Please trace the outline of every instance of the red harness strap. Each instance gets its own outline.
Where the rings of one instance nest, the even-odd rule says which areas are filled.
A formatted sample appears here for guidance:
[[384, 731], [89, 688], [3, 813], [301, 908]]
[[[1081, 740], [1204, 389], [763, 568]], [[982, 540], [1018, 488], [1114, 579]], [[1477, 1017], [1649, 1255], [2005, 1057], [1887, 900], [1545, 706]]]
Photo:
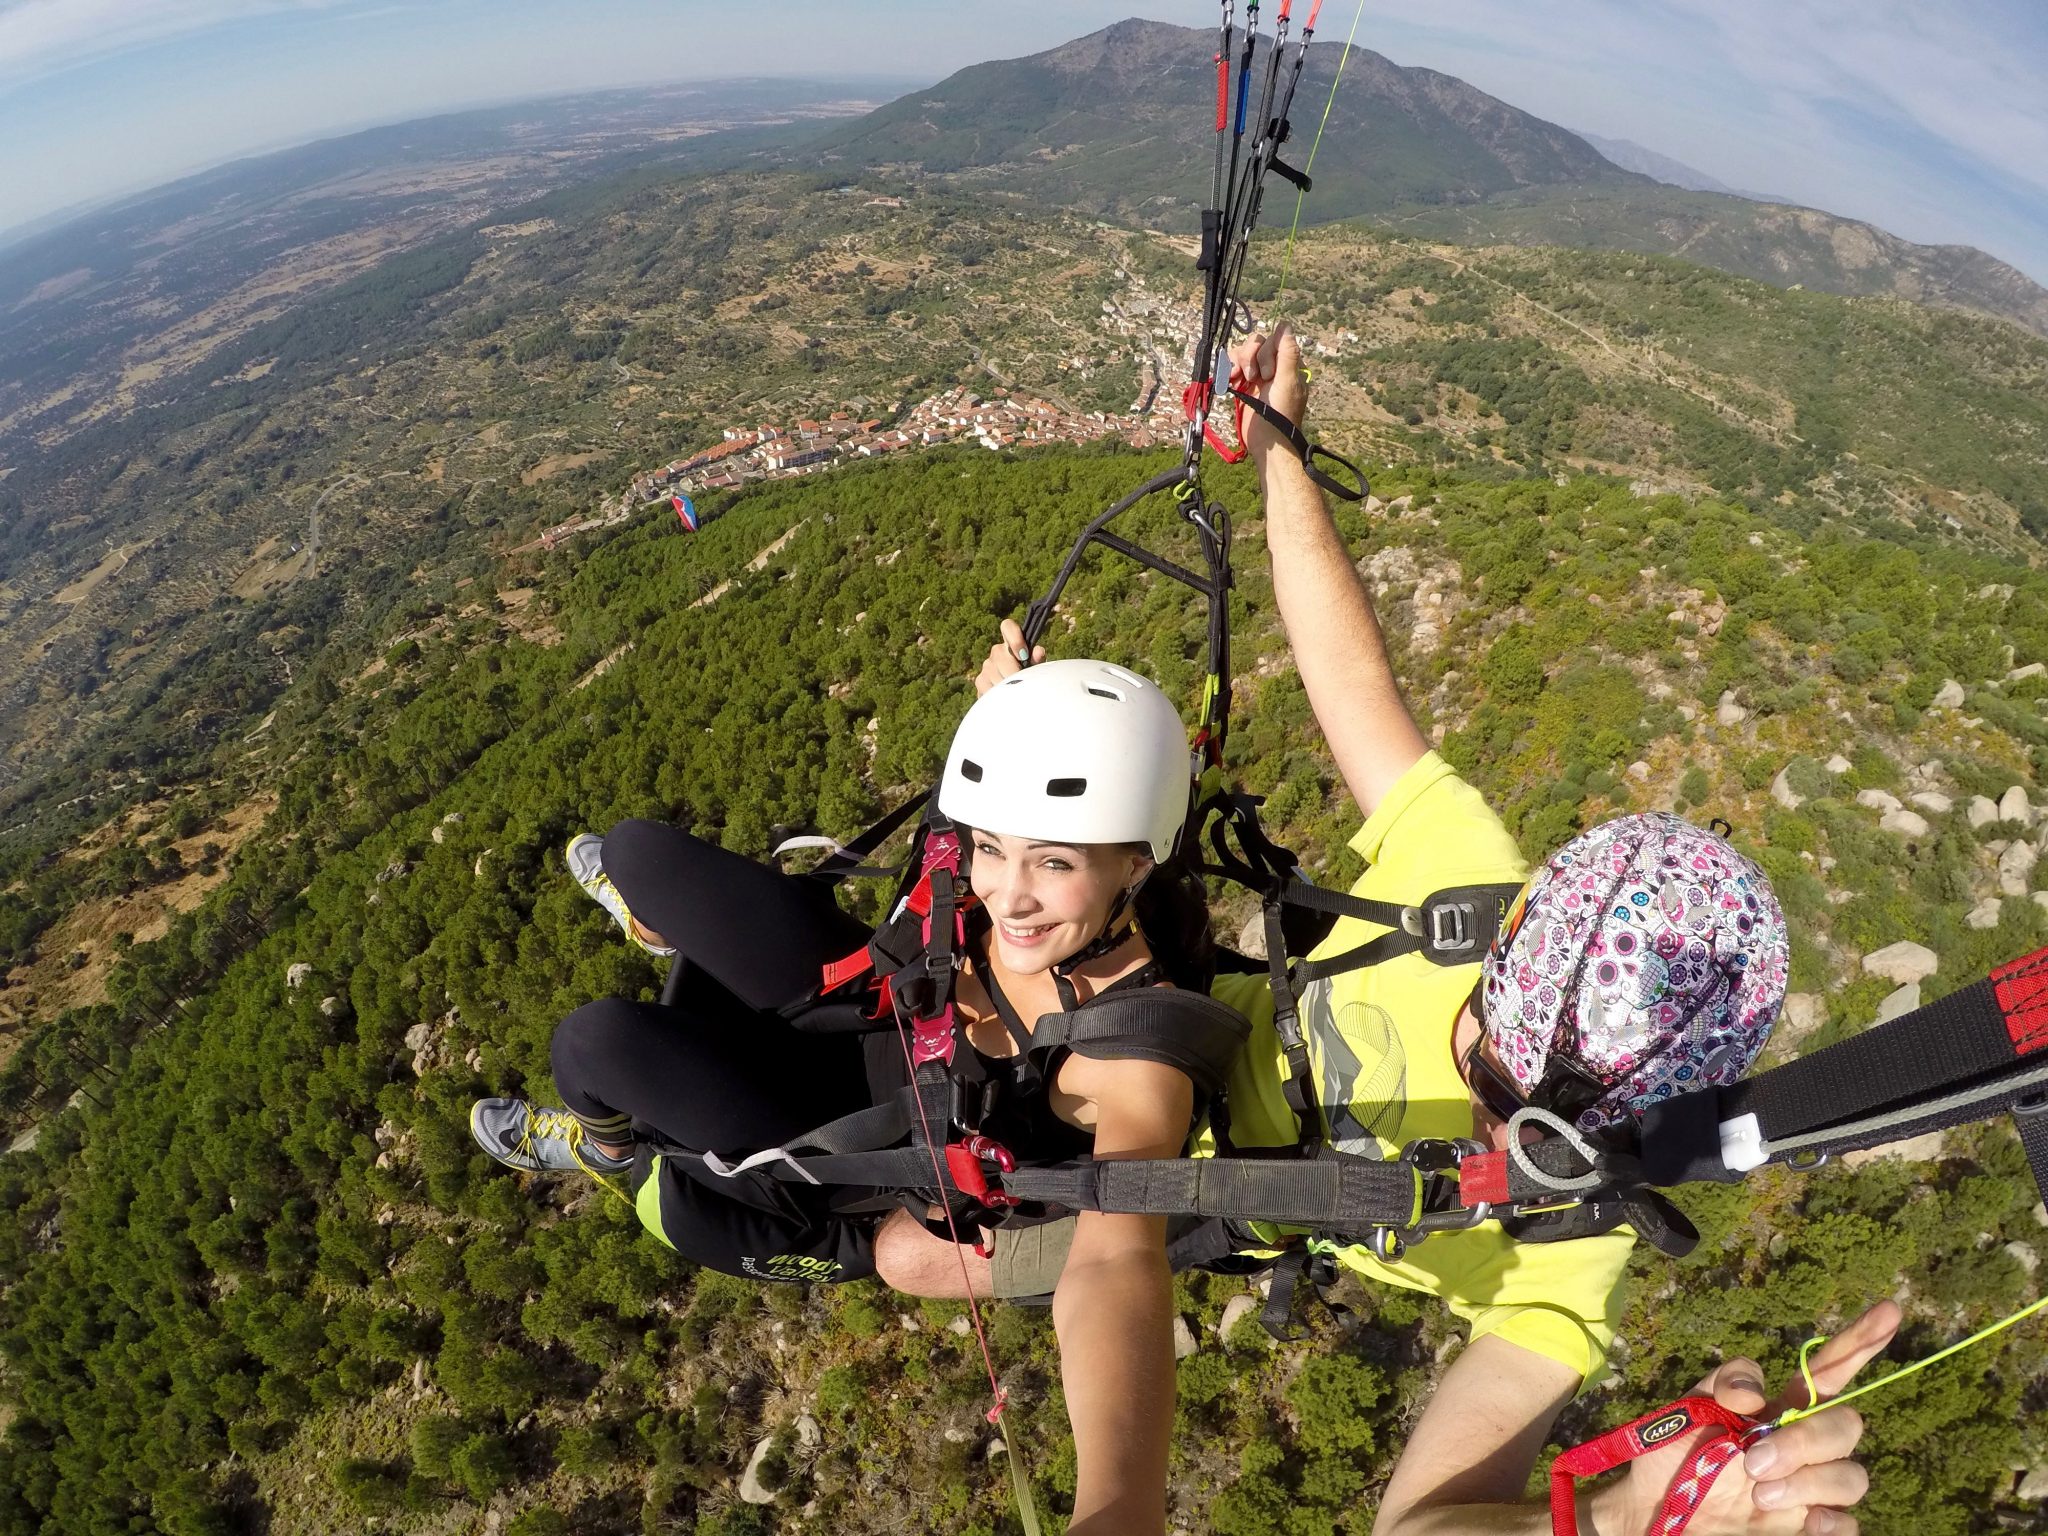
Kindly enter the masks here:
[[866, 977], [873, 969], [873, 959], [865, 944], [861, 949], [840, 960], [828, 963], [823, 967], [820, 993], [829, 993], [853, 981]]
[[2048, 952], [2038, 951], [1993, 970], [1990, 976], [1997, 1004], [2005, 1016], [2007, 1027], [2017, 1054], [2025, 1055], [2048, 1046], [2048, 964], [2043, 964]]
[[1554, 1536], [1578, 1536], [1575, 1480], [1604, 1473], [1653, 1451], [1680, 1436], [1703, 1428], [1712, 1431], [1668, 1490], [1646, 1536], [1679, 1536], [1701, 1505], [1721, 1471], [1769, 1428], [1768, 1424], [1731, 1411], [1709, 1397], [1695, 1396], [1678, 1400], [1557, 1456], [1551, 1472], [1551, 1507]]
[[[868, 1018], [880, 1021], [894, 1012], [893, 977], [876, 974], [875, 952], [868, 944], [850, 954], [822, 966], [819, 997], [869, 979], [876, 1003]], [[944, 867], [957, 878], [962, 852], [956, 832], [934, 834], [928, 841], [919, 880], [903, 901], [902, 908], [922, 920], [921, 938], [929, 944], [933, 869]], [[959, 889], [955, 895], [955, 946], [964, 943], [965, 916], [978, 902], [971, 889]]]

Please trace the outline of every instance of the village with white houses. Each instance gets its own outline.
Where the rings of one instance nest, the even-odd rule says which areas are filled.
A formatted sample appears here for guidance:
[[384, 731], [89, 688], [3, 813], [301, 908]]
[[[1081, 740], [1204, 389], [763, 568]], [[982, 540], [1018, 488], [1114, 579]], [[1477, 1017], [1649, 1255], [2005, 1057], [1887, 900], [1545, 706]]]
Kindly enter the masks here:
[[1141, 448], [1178, 439], [1181, 414], [1152, 399], [1145, 414], [1074, 413], [1039, 398], [995, 386], [986, 397], [961, 386], [936, 394], [911, 406], [890, 426], [878, 418], [858, 420], [852, 411], [835, 411], [822, 420], [802, 419], [786, 427], [771, 424], [726, 428], [720, 443], [634, 478], [630, 498], [644, 504], [678, 492], [693, 494], [732, 488], [750, 481], [812, 473], [836, 463], [960, 441], [974, 441], [991, 450], [1050, 443], [1079, 443], [1114, 434]]
[[[886, 415], [869, 415], [870, 402], [858, 401], [821, 419], [727, 426], [719, 442], [637, 475], [606, 514], [550, 527], [537, 542], [550, 551], [567, 535], [623, 522], [645, 507], [756, 482], [809, 474], [858, 460], [971, 440], [992, 451], [1055, 443], [1077, 444], [1113, 436], [1139, 449], [1180, 441], [1185, 422], [1179, 391], [1167, 382], [1186, 378], [1191, 370], [1186, 344], [1197, 318], [1191, 304], [1157, 297], [1128, 274], [1119, 273], [1127, 289], [1102, 303], [1099, 325], [1139, 367], [1139, 394], [1126, 412], [1078, 411], [993, 382], [984, 394], [960, 385], [930, 396], [908, 407], [890, 406]], [[1059, 371], [1086, 378], [1098, 365], [1093, 358], [1075, 352], [1057, 360]], [[1337, 355], [1329, 345], [1311, 340], [1310, 349], [1318, 356]]]

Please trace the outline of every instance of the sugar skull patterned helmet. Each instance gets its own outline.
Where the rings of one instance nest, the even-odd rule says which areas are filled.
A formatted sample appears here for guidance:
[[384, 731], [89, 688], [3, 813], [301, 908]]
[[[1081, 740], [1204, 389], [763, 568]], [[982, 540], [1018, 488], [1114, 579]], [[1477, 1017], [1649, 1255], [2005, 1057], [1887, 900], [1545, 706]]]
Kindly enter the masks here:
[[1763, 872], [1725, 839], [1666, 812], [1619, 817], [1583, 833], [1560, 849], [1526, 886], [1484, 963], [1481, 984], [1482, 1018], [1495, 1054], [1529, 1100], [1563, 1112], [1587, 1132], [1616, 1126], [1660, 1099], [1738, 1079], [1763, 1047], [1785, 998], [1790, 941], [1779, 904]]

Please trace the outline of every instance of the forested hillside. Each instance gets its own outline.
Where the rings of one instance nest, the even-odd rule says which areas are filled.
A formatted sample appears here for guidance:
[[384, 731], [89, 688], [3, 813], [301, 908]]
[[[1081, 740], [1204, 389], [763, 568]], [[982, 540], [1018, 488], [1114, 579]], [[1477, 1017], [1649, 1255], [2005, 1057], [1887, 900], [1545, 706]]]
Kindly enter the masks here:
[[[157, 385], [161, 405], [106, 419], [9, 461], [0, 506], [0, 827], [75, 819], [81, 794], [101, 796], [74, 835], [155, 779], [180, 780], [236, 726], [253, 727], [288, 680], [344, 647], [366, 655], [407, 604], [417, 571], [480, 575], [491, 551], [613, 502], [635, 472], [718, 441], [721, 430], [851, 408], [887, 419], [931, 389], [1015, 385], [1078, 411], [1123, 410], [1186, 364], [1132, 334], [1129, 307], [1185, 305], [1194, 292], [1188, 252], [1175, 240], [884, 181], [840, 191], [788, 176], [692, 179], [652, 172], [555, 195], [494, 223], [399, 257], [221, 346]], [[1263, 317], [1306, 318], [1323, 367], [1360, 387], [1326, 392], [1325, 421], [1336, 440], [1380, 454], [1548, 473], [1586, 469], [1785, 507], [2031, 552], [2014, 524], [2048, 517], [2039, 441], [2048, 382], [2048, 343], [1961, 313], [1785, 292], [1665, 259], [1586, 253], [1473, 251], [1342, 228], [1261, 246], [1250, 289]]]
[[[103, 1003], [46, 1023], [0, 1075], [14, 1105], [29, 1078], [90, 1089], [0, 1164], [0, 1384], [13, 1408], [0, 1454], [0, 1531], [444, 1531], [716, 1531], [1014, 1530], [1001, 1468], [986, 1463], [979, 1363], [950, 1306], [909, 1304], [876, 1287], [761, 1288], [689, 1271], [586, 1183], [520, 1180], [473, 1150], [463, 1116], [476, 1093], [546, 1088], [546, 1039], [557, 1017], [593, 995], [652, 995], [659, 977], [563, 873], [561, 843], [624, 815], [661, 815], [757, 856], [781, 823], [845, 832], [930, 777], [994, 625], [1042, 586], [1076, 527], [1161, 462], [1128, 454], [957, 450], [709, 499], [700, 536], [648, 519], [591, 539], [574, 560], [518, 554], [472, 578], [424, 577], [379, 662], [295, 677], [269, 726], [277, 807], [198, 910], [123, 952]], [[1426, 728], [1500, 806], [1530, 853], [1615, 808], [1665, 806], [1728, 818], [1771, 873], [1798, 932], [1784, 1054], [1863, 1028], [1894, 989], [1861, 961], [1899, 938], [1933, 949], [1932, 997], [2048, 937], [2048, 867], [2038, 864], [2048, 685], [2048, 578], [1984, 551], [1891, 539], [1700, 494], [1641, 496], [1613, 477], [1501, 478], [1406, 461], [1376, 470], [1377, 502], [1345, 517]], [[1891, 1293], [1908, 1307], [1900, 1360], [1958, 1336], [2025, 1299], [2048, 1239], [2017, 1144], [2001, 1127], [1819, 1172], [1686, 1197], [1708, 1240], [1684, 1264], [1638, 1256], [1616, 1383], [1573, 1410], [1572, 1436], [1683, 1390], [1720, 1351], [1754, 1350], [1782, 1376], [1804, 1337]], [[1200, 1349], [1181, 1364], [1175, 1524], [1230, 1536], [1362, 1532], [1408, 1421], [1455, 1344], [1442, 1315], [1406, 1297], [1352, 1291], [1296, 1345], [1214, 1327], [1242, 1280], [1191, 1278], [1176, 1296]], [[2048, 1345], [2037, 1327], [2008, 1334], [1869, 1403], [1875, 1484], [1864, 1529], [1899, 1536], [2039, 1525], [2013, 1469], [2048, 1464], [2041, 1409]], [[1216, 476], [1241, 518], [1239, 714], [1231, 765], [1322, 877], [1347, 880], [1353, 822], [1276, 638], [1248, 478]], [[1183, 593], [1132, 567], [1091, 564], [1048, 634], [1053, 649], [1142, 666], [1193, 708], [1202, 624]], [[1073, 1477], [1045, 1313], [996, 1308], [993, 1340], [1055, 1528]], [[734, 1482], [762, 1442], [766, 1507], [739, 1503]], [[1172, 543], [1166, 504], [1130, 531]], [[1226, 938], [1248, 910], [1219, 892]]]
[[1382, 224], [1419, 236], [1476, 245], [1513, 244], [1680, 255], [1689, 261], [1777, 286], [1859, 297], [1885, 297], [1969, 309], [2014, 321], [2037, 334], [2048, 335], [2048, 291], [2008, 264], [1972, 247], [1917, 245], [1867, 223], [1804, 207], [1727, 193], [1654, 185], [1513, 189], [1463, 207], [1418, 201], [1377, 215]]

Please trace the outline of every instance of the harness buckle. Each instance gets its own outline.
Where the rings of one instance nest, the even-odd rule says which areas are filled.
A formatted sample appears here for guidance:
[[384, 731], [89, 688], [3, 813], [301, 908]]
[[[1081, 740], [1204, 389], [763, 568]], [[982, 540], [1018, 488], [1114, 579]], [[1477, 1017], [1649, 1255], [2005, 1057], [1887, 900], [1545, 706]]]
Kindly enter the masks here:
[[997, 1174], [1015, 1171], [1015, 1156], [1006, 1148], [989, 1136], [974, 1134], [948, 1144], [944, 1149], [948, 1172], [955, 1186], [987, 1209], [1006, 1209], [1022, 1205], [1021, 1199], [991, 1185], [985, 1162], [992, 1164]]
[[1476, 948], [1479, 944], [1474, 905], [1470, 900], [1456, 900], [1404, 908], [1401, 913], [1401, 929], [1421, 942], [1430, 955], [1457, 954]]
[[1489, 1150], [1485, 1144], [1472, 1138], [1421, 1138], [1410, 1142], [1403, 1148], [1399, 1160], [1425, 1173], [1442, 1173], [1458, 1170], [1466, 1158], [1483, 1155]]
[[[1388, 1263], [1398, 1262], [1414, 1239], [1440, 1232], [1469, 1230], [1492, 1218], [1493, 1203], [1482, 1201], [1469, 1206], [1457, 1205], [1433, 1209], [1425, 1207], [1413, 1227], [1377, 1227], [1368, 1236], [1367, 1245], [1374, 1256]], [[1421, 1138], [1406, 1144], [1398, 1161], [1430, 1177], [1434, 1193], [1447, 1182], [1442, 1176], [1460, 1171], [1465, 1160], [1485, 1155], [1490, 1149], [1473, 1138]]]

